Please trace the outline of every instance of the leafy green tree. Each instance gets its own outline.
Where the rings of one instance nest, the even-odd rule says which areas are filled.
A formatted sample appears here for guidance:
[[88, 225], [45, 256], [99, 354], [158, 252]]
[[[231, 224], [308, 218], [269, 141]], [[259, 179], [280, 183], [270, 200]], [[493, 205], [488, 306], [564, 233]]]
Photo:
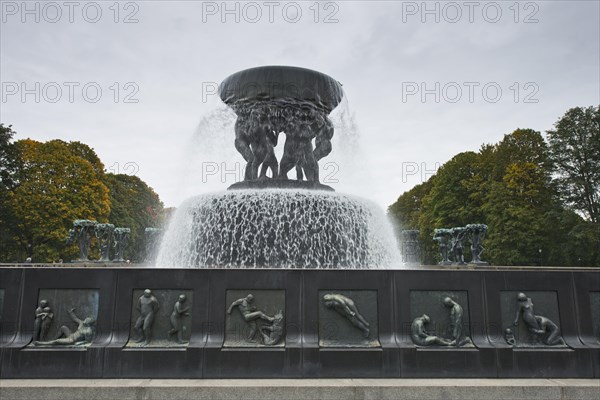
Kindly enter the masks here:
[[397, 223], [399, 229], [418, 229], [419, 225], [419, 218], [421, 214], [423, 206], [423, 198], [431, 191], [431, 180], [427, 181], [418, 185], [417, 185], [399, 197], [395, 203], [388, 207], [388, 214], [392, 216]]
[[12, 129], [12, 125], [5, 126], [0, 122], [0, 191], [7, 191], [15, 187], [17, 183], [17, 178], [16, 176], [20, 166], [20, 158], [17, 147], [12, 141], [15, 133]]
[[591, 107], [585, 108], [577, 107], [568, 110], [562, 118], [555, 123], [555, 129], [547, 131], [551, 155], [558, 176], [557, 180], [561, 194], [568, 204], [576, 210], [582, 212], [591, 222], [600, 223], [600, 107]]
[[138, 262], [142, 262], [145, 254], [145, 243], [144, 230], [148, 227], [158, 227], [162, 225], [163, 205], [158, 196], [146, 183], [136, 176], [108, 173], [105, 182], [109, 189], [111, 208], [108, 221], [118, 227], [126, 227], [131, 229], [129, 245], [125, 253], [125, 258]]
[[67, 247], [65, 243], [66, 234], [75, 219], [90, 219], [106, 223], [110, 208], [108, 189], [102, 181], [103, 177], [88, 160], [84, 158], [67, 143], [59, 140], [54, 140], [44, 143], [27, 139], [16, 142], [22, 158], [23, 167], [18, 187], [8, 194], [7, 203], [13, 211], [16, 220], [14, 241], [18, 247], [21, 260], [28, 256], [39, 262], [48, 262], [61, 258], [68, 260], [75, 257], [77, 253], [75, 246]]
[[484, 258], [497, 265], [598, 265], [599, 249], [593, 244], [599, 228], [591, 222], [587, 222], [561, 204], [557, 189], [552, 180], [552, 165], [548, 146], [540, 133], [530, 129], [518, 129], [503, 138], [499, 143], [483, 145], [478, 153], [468, 152], [459, 154], [442, 166], [429, 181], [416, 187], [405, 193], [389, 208], [389, 213], [404, 226], [415, 227], [415, 220], [421, 232], [421, 242], [424, 253], [423, 262], [430, 263], [438, 260], [437, 247], [430, 238], [434, 228], [461, 226], [470, 223], [485, 223], [490, 227], [484, 244], [486, 248]]
[[556, 122], [553, 130], [547, 131], [547, 137], [550, 144], [551, 154], [559, 190], [566, 205], [570, 208], [584, 216], [585, 220], [572, 229], [570, 239], [575, 240], [574, 247], [579, 254], [573, 256], [578, 263], [586, 262], [590, 265], [600, 266], [600, 107], [578, 107], [570, 109]]
[[[397, 237], [400, 238], [400, 231], [404, 229], [420, 229], [420, 218], [423, 206], [423, 198], [431, 191], [431, 179], [414, 187], [399, 197], [395, 203], [388, 207], [388, 214], [393, 222]], [[427, 237], [429, 232], [420, 231], [420, 239], [421, 243], [428, 243], [431, 239]], [[427, 255], [432, 263], [434, 259], [426, 252], [422, 252], [422, 257]]]
[[432, 179], [431, 190], [423, 199], [423, 207], [426, 226], [447, 227], [464, 225], [481, 219], [478, 202], [474, 201], [471, 192], [469, 182], [476, 176], [477, 168], [478, 154], [473, 152], [464, 152], [455, 156], [441, 167]]
[[506, 169], [509, 165], [517, 163], [532, 163], [541, 170], [546, 170], [550, 168], [548, 161], [549, 157], [548, 146], [540, 132], [530, 129], [517, 129], [511, 133], [504, 136], [501, 142], [494, 146], [495, 154], [493, 158], [496, 169], [495, 177], [500, 178], [506, 173]]
[[5, 126], [0, 122], [0, 260], [17, 260], [16, 255], [16, 245], [13, 239], [15, 232], [16, 221], [14, 213], [9, 204], [9, 193], [17, 187], [19, 178], [18, 176], [21, 168], [21, 158], [17, 147], [12, 141], [15, 134], [11, 125]]
[[398, 225], [404, 229], [419, 229], [423, 263], [435, 263], [438, 256], [437, 245], [431, 240], [434, 228], [462, 226], [468, 223], [483, 221], [480, 211], [479, 199], [473, 195], [472, 187], [477, 176], [479, 161], [479, 154], [472, 152], [465, 152], [457, 155], [441, 167], [433, 177], [400, 196], [396, 202], [389, 207], [388, 212]]
[[600, 224], [595, 224], [589, 221], [585, 221], [582, 217], [573, 211], [562, 207], [558, 207], [546, 215], [546, 231], [548, 245], [540, 256], [543, 262], [552, 265], [583, 266], [600, 266], [600, 252], [597, 245], [597, 238], [600, 237]]
[[583, 213], [588, 220], [594, 223], [600, 223], [600, 107], [577, 107], [567, 111], [563, 117], [556, 122], [555, 129], [547, 131], [547, 135], [550, 146], [552, 160], [554, 164], [560, 191], [567, 204], [575, 210]]
[[464, 152], [455, 156], [441, 167], [431, 179], [431, 191], [423, 198], [422, 212], [419, 219], [419, 228], [421, 232], [421, 246], [425, 261], [431, 262], [438, 257], [437, 246], [433, 241], [432, 235], [435, 228], [449, 228], [457, 226], [463, 226], [469, 223], [479, 223], [484, 221], [480, 208], [480, 200], [474, 193], [472, 188], [477, 177], [479, 161], [479, 155], [474, 152]]

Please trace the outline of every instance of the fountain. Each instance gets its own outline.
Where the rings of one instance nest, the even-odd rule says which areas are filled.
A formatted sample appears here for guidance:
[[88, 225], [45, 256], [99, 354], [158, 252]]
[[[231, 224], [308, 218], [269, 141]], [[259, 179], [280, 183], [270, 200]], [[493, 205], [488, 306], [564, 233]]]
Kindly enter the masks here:
[[[487, 225], [477, 224], [434, 231], [443, 260], [440, 266], [418, 266], [419, 231], [403, 231], [406, 269], [397, 268], [402, 262], [390, 225], [382, 211], [369, 201], [337, 192], [320, 182], [317, 163], [331, 152], [334, 129], [328, 115], [344, 97], [339, 83], [328, 76], [312, 70], [288, 67], [263, 67], [237, 72], [221, 84], [221, 98], [238, 116], [231, 139], [246, 162], [243, 180], [223, 191], [190, 198], [179, 208], [163, 238], [155, 267], [151, 266], [161, 230], [146, 228], [148, 263], [144, 266], [90, 267], [87, 254], [96, 221], [76, 220], [68, 240], [80, 243], [80, 264], [66, 268], [32, 268], [31, 264], [0, 268], [0, 378], [393, 378], [403, 377], [477, 378], [600, 378], [600, 273], [591, 270], [518, 267], [490, 267], [481, 258]], [[118, 261], [122, 260], [129, 230], [114, 228]], [[285, 138], [281, 160], [277, 160], [274, 150], [283, 134]], [[463, 249], [470, 241], [472, 260], [466, 263]]]
[[[295, 67], [269, 66], [249, 69], [230, 75], [220, 86], [220, 98], [236, 112], [234, 145], [246, 162], [244, 180], [230, 186], [229, 191], [204, 195], [188, 200], [178, 209], [163, 240], [156, 264], [163, 267], [203, 268], [351, 268], [356, 269], [391, 268], [399, 265], [400, 256], [391, 226], [381, 210], [374, 204], [358, 197], [335, 193], [332, 188], [319, 182], [319, 161], [331, 152], [334, 127], [328, 115], [342, 100], [343, 92], [340, 84], [332, 78], [319, 72]], [[281, 134], [285, 135], [282, 159], [277, 161], [274, 150]], [[288, 174], [294, 168], [297, 179], [289, 179]]]

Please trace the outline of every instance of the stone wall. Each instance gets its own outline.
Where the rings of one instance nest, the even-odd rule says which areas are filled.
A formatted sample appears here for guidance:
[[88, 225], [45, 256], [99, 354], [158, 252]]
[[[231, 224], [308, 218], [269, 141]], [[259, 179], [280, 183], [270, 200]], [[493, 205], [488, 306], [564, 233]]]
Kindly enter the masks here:
[[[239, 378], [382, 377], [596, 378], [600, 377], [600, 271], [580, 270], [223, 270], [126, 268], [56, 268], [0, 267], [0, 378]], [[81, 339], [76, 343], [53, 342], [65, 326], [76, 337], [78, 325], [69, 314], [70, 310], [80, 321], [92, 317], [96, 332], [90, 344]], [[417, 346], [412, 338], [416, 319], [428, 314], [427, 333], [440, 339], [439, 343]], [[33, 335], [39, 335], [42, 311], [36, 312], [42, 300], [48, 301], [46, 314], [53, 314], [44, 339], [33, 344]], [[534, 311], [540, 333], [534, 333], [516, 297], [523, 292]], [[139, 308], [153, 308], [150, 322]], [[173, 311], [182, 294], [185, 298], [178, 306], [179, 314]], [[506, 329], [511, 329], [513, 341], [507, 340]], [[141, 301], [145, 289], [152, 293]]]

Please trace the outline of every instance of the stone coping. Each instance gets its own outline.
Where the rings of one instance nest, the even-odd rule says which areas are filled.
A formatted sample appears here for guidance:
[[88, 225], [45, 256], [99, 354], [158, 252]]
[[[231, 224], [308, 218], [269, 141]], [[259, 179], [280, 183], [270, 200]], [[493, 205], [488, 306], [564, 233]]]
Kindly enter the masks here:
[[[600, 272], [600, 267], [587, 267], [545, 266], [496, 266], [468, 265], [449, 265], [445, 266], [433, 265], [402, 265], [397, 268], [373, 269], [371, 270], [438, 270], [442, 271], [453, 270], [487, 270], [500, 271], [504, 270], [508, 271], [512, 270], [563, 271], [596, 271]], [[179, 269], [175, 267], [171, 268], [157, 267], [143, 263], [126, 263], [104, 262], [90, 261], [83, 263], [74, 262], [72, 263], [0, 263], [0, 268], [101, 268], [121, 268], [144, 269]], [[329, 269], [307, 268], [290, 269], [291, 270], [321, 270], [325, 271], [332, 270], [364, 271], [360, 269], [333, 268]], [[281, 268], [252, 268], [255, 270], [266, 270], [281, 271]], [[241, 269], [239, 268], [205, 268], [212, 270]], [[181, 269], [197, 269], [195, 268], [178, 268]], [[251, 268], [241, 268], [243, 271]]]
[[535, 399], [554, 400], [579, 400], [600, 398], [600, 380], [594, 379], [271, 379], [170, 380], [160, 379], [83, 379], [77, 380], [47, 379], [0, 380], [0, 400], [73, 399], [144, 399], [148, 400], [161, 399], [262, 399], [346, 399], [351, 400], [374, 399], [410, 399], [427, 400], [431, 399], [460, 400], [500, 399], [505, 400]]

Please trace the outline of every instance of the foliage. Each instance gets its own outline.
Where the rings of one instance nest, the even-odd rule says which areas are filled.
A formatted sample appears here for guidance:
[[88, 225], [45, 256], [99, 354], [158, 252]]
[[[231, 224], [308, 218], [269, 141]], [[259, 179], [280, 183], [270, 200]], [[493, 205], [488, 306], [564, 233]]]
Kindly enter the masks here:
[[458, 154], [440, 168], [432, 180], [431, 191], [423, 198], [423, 208], [422, 221], [427, 225], [463, 226], [479, 218], [479, 204], [471, 194], [470, 186], [477, 173], [477, 154], [472, 151]]
[[28, 139], [15, 142], [21, 154], [22, 166], [19, 185], [7, 195], [7, 203], [15, 217], [15, 224], [12, 228], [13, 234], [10, 239], [16, 246], [15, 254], [11, 254], [12, 258], [23, 261], [25, 257], [32, 257], [33, 261], [44, 262], [53, 261], [60, 258], [65, 259], [75, 258], [76, 250], [65, 245], [65, 238], [68, 230], [72, 225], [73, 220], [82, 218], [106, 222], [110, 208], [108, 189], [102, 181], [104, 177], [88, 160], [84, 158], [67, 143], [58, 139], [43, 143]]
[[158, 196], [146, 183], [136, 176], [108, 173], [105, 182], [109, 189], [111, 206], [109, 221], [117, 227], [127, 227], [131, 229], [130, 244], [125, 252], [125, 258], [139, 262], [143, 261], [145, 253], [144, 228], [149, 227], [159, 227], [162, 223], [163, 205]]
[[12, 141], [15, 134], [11, 126], [5, 126], [0, 123], [0, 260], [5, 259], [11, 254], [15, 253], [15, 247], [11, 239], [14, 234], [14, 228], [16, 224], [16, 219], [13, 211], [9, 204], [8, 200], [10, 192], [14, 190], [18, 184], [18, 177], [21, 166], [21, 158], [17, 147]]
[[419, 228], [421, 236], [421, 246], [426, 263], [434, 262], [437, 246], [431, 238], [434, 228], [463, 226], [469, 223], [476, 223], [482, 219], [479, 214], [479, 201], [475, 196], [471, 196], [470, 188], [476, 178], [478, 159], [478, 155], [473, 152], [465, 152], [457, 155], [443, 165], [431, 179], [431, 189], [422, 199], [422, 212], [419, 218]]
[[0, 193], [12, 189], [17, 183], [17, 176], [16, 176], [20, 166], [20, 159], [17, 146], [12, 141], [15, 133], [12, 129], [12, 125], [5, 126], [0, 122]]
[[[108, 222], [120, 227], [131, 228], [131, 234], [125, 257], [134, 261], [142, 261], [144, 254], [144, 228], [161, 226], [165, 217], [162, 204], [157, 194], [145, 183], [136, 176], [106, 174], [103, 163], [93, 149], [84, 143], [55, 140], [42, 143], [29, 139], [13, 142], [14, 132], [11, 126], [0, 125], [0, 262], [22, 262], [29, 256], [33, 262], [49, 262], [61, 259], [67, 261], [78, 258], [77, 244], [66, 245], [66, 237], [75, 219], [88, 219], [103, 223]], [[99, 250], [93, 247], [90, 252], [90, 259], [97, 257]]]
[[494, 183], [483, 208], [489, 228], [486, 246], [489, 250], [487, 256], [489, 260], [495, 264], [510, 265], [534, 265], [539, 263], [539, 251], [541, 247], [547, 248], [545, 215], [552, 207], [551, 199], [547, 196], [545, 184], [545, 172], [534, 163], [526, 162], [510, 164], [507, 168], [502, 181]]
[[[566, 206], [577, 203], [570, 197], [567, 202], [561, 201], [559, 188], [565, 189], [564, 181], [553, 181], [552, 174], [556, 169], [558, 147], [556, 140], [548, 145], [540, 133], [530, 129], [518, 129], [503, 138], [498, 144], [484, 144], [478, 152], [460, 153], [444, 164], [430, 180], [417, 186], [400, 196], [396, 202], [389, 207], [388, 212], [403, 228], [418, 228], [421, 232], [421, 242], [424, 263], [438, 262], [437, 245], [430, 239], [435, 228], [462, 226], [471, 223], [485, 223], [490, 227], [485, 242], [484, 258], [496, 265], [600, 265], [599, 225], [594, 220], [586, 221]], [[588, 110], [575, 113], [580, 125], [584, 125], [580, 120], [587, 120], [586, 127], [590, 125], [589, 116], [593, 111]], [[600, 153], [596, 152], [595, 159], [582, 164], [587, 166], [600, 164]], [[594, 174], [587, 170], [585, 178], [594, 178]], [[585, 157], [573, 151], [571, 158]], [[572, 178], [570, 182], [581, 182], [585, 179]], [[587, 149], [593, 147], [588, 139]], [[594, 171], [600, 173], [600, 166]]]
[[557, 180], [560, 192], [567, 205], [584, 214], [587, 219], [594, 223], [600, 223], [600, 107], [593, 107], [583, 108], [579, 107], [568, 110], [562, 118], [556, 122], [554, 130], [547, 131], [551, 152], [551, 157], [558, 175]]

